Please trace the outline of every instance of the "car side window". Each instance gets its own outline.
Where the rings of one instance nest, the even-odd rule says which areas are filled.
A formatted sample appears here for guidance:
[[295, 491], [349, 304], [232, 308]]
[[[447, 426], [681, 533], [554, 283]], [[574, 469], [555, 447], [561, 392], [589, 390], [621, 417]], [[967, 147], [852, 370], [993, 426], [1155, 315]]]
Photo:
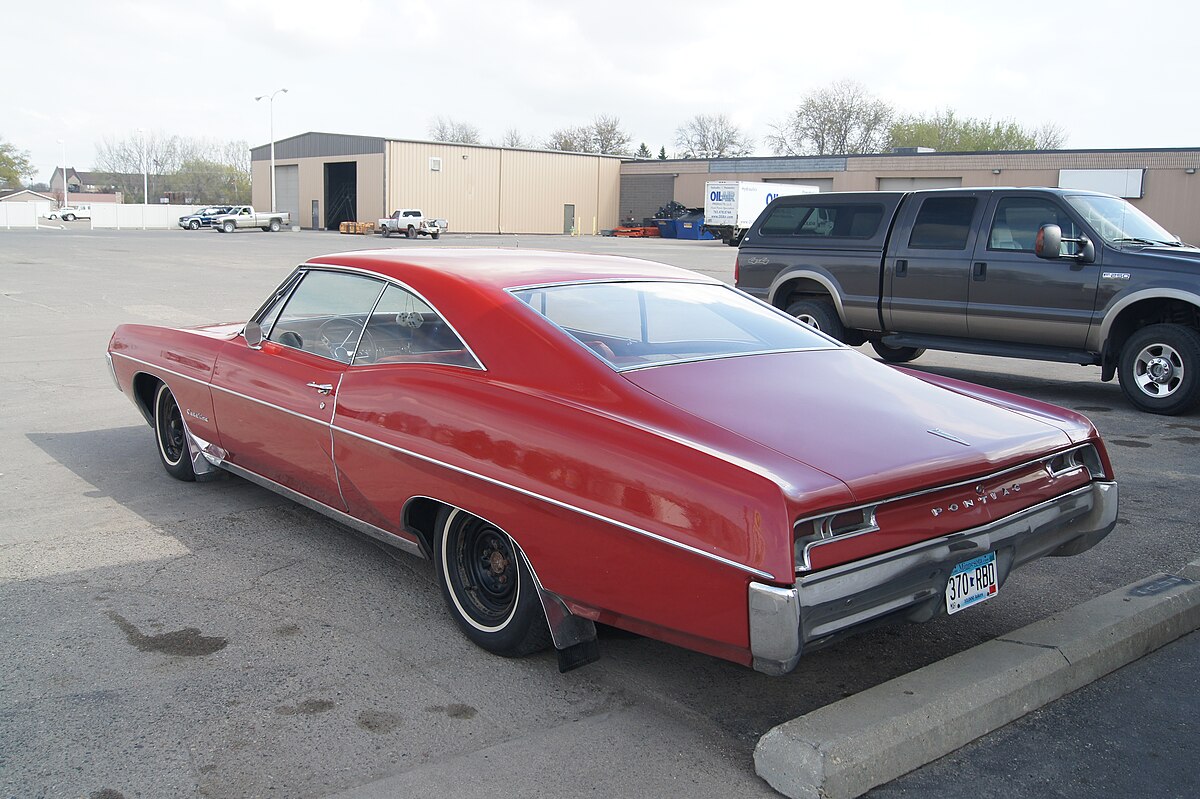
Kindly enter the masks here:
[[388, 285], [372, 313], [353, 360], [354, 365], [377, 363], [403, 364], [408, 363], [438, 364], [481, 369], [483, 368], [457, 334], [439, 313], [415, 293], [396, 285]]
[[[1047, 224], [1055, 224], [1061, 227], [1063, 238], [1077, 238], [1080, 232], [1072, 219], [1054, 202], [1042, 198], [1022, 197], [1007, 197], [999, 201], [994, 214], [988, 242], [988, 250], [1013, 250], [1034, 253], [1037, 235], [1041, 226]], [[1077, 244], [1063, 241], [1061, 255], [1073, 255]]]
[[977, 201], [975, 197], [965, 196], [957, 197], [927, 197], [920, 207], [910, 235], [909, 249], [931, 249], [962, 250], [966, 248]]
[[356, 354], [364, 323], [374, 307], [383, 287], [382, 281], [358, 275], [324, 271], [312, 271], [306, 274], [286, 302], [270, 330], [268, 339], [282, 345], [349, 364]]

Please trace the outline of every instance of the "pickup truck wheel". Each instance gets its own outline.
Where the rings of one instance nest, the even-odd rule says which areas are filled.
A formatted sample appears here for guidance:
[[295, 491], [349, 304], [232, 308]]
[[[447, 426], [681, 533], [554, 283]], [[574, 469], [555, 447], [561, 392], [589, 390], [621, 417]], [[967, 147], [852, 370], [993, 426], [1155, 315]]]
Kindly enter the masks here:
[[67, 214], [62, 217], [64, 221], [74, 221], [76, 217], [72, 214]]
[[221, 230], [226, 233], [233, 233], [236, 229], [236, 224], [232, 221], [226, 221], [222, 226]]
[[281, 221], [278, 219], [272, 219], [270, 223], [269, 228], [270, 232], [279, 232], [282, 227]]
[[466, 637], [479, 646], [495, 654], [507, 657], [520, 657], [546, 648], [550, 643], [549, 630], [532, 576], [519, 550], [507, 534], [486, 521], [456, 508], [443, 508], [437, 517], [434, 556], [438, 581], [448, 608]]
[[845, 328], [833, 305], [829, 302], [822, 300], [803, 300], [792, 304], [786, 309], [787, 313], [795, 317], [803, 323], [815, 328], [840, 341], [845, 341]]
[[909, 347], [892, 347], [880, 341], [873, 341], [871, 344], [876, 353], [885, 361], [891, 363], [907, 363], [919, 357], [925, 352], [925, 348]]
[[1185, 412], [1200, 402], [1200, 331], [1174, 324], [1155, 324], [1137, 331], [1126, 342], [1122, 348], [1118, 371], [1121, 388], [1132, 404], [1140, 410], [1157, 414], [1174, 415]]
[[411, 225], [407, 227], [406, 234], [407, 238], [416, 238], [418, 234], [415, 228]]
[[191, 220], [188, 225], [189, 230], [198, 230], [201, 226], [199, 220]]
[[154, 408], [154, 425], [160, 460], [165, 470], [171, 477], [183, 481], [195, 481], [195, 475], [190, 456], [182, 414], [171, 391], [165, 383], [160, 383], [155, 393]]
[[431, 238], [435, 240], [439, 239], [440, 235], [440, 231], [435, 231], [430, 234]]
[[392, 231], [389, 227], [385, 226], [380, 231], [382, 236], [386, 238], [390, 236]]

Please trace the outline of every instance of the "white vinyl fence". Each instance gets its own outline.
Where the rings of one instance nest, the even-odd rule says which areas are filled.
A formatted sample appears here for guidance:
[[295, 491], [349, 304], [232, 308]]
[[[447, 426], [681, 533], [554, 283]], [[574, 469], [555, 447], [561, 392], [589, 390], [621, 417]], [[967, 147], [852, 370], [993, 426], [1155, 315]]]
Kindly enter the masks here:
[[[147, 205], [104, 203], [91, 204], [91, 228], [122, 229], [170, 229], [177, 226], [179, 217], [190, 214], [207, 206], [201, 205]], [[41, 201], [37, 202], [0, 202], [0, 229], [18, 228], [59, 227], [62, 223], [57, 220], [46, 220], [42, 215], [55, 207], [54, 203]]]

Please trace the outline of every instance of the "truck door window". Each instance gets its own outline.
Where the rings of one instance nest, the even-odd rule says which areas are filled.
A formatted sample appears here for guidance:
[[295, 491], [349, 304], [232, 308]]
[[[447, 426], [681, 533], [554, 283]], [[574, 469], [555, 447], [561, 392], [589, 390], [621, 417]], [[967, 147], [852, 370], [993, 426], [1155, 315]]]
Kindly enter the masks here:
[[[1009, 197], [998, 201], [989, 236], [988, 248], [992, 250], [1014, 250], [1033, 253], [1039, 228], [1045, 224], [1056, 224], [1061, 228], [1064, 238], [1078, 238], [1079, 232], [1075, 224], [1060, 207], [1048, 200], [1038, 198], [1018, 197]], [[1061, 255], [1072, 255], [1078, 244], [1063, 241]]]
[[965, 249], [970, 235], [971, 225], [977, 201], [975, 197], [930, 197], [925, 199], [918, 213], [910, 236], [909, 247], [913, 249], [935, 249], [958, 250]]

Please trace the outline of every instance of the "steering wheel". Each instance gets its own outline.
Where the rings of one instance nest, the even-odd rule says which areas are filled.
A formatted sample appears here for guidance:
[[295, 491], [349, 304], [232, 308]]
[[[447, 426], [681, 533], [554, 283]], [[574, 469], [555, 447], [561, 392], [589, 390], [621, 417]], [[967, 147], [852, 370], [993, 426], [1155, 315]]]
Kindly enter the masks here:
[[348, 364], [353, 362], [368, 363], [374, 362], [378, 356], [378, 349], [373, 338], [359, 322], [347, 317], [334, 317], [321, 324], [317, 331], [322, 344], [334, 359]]

